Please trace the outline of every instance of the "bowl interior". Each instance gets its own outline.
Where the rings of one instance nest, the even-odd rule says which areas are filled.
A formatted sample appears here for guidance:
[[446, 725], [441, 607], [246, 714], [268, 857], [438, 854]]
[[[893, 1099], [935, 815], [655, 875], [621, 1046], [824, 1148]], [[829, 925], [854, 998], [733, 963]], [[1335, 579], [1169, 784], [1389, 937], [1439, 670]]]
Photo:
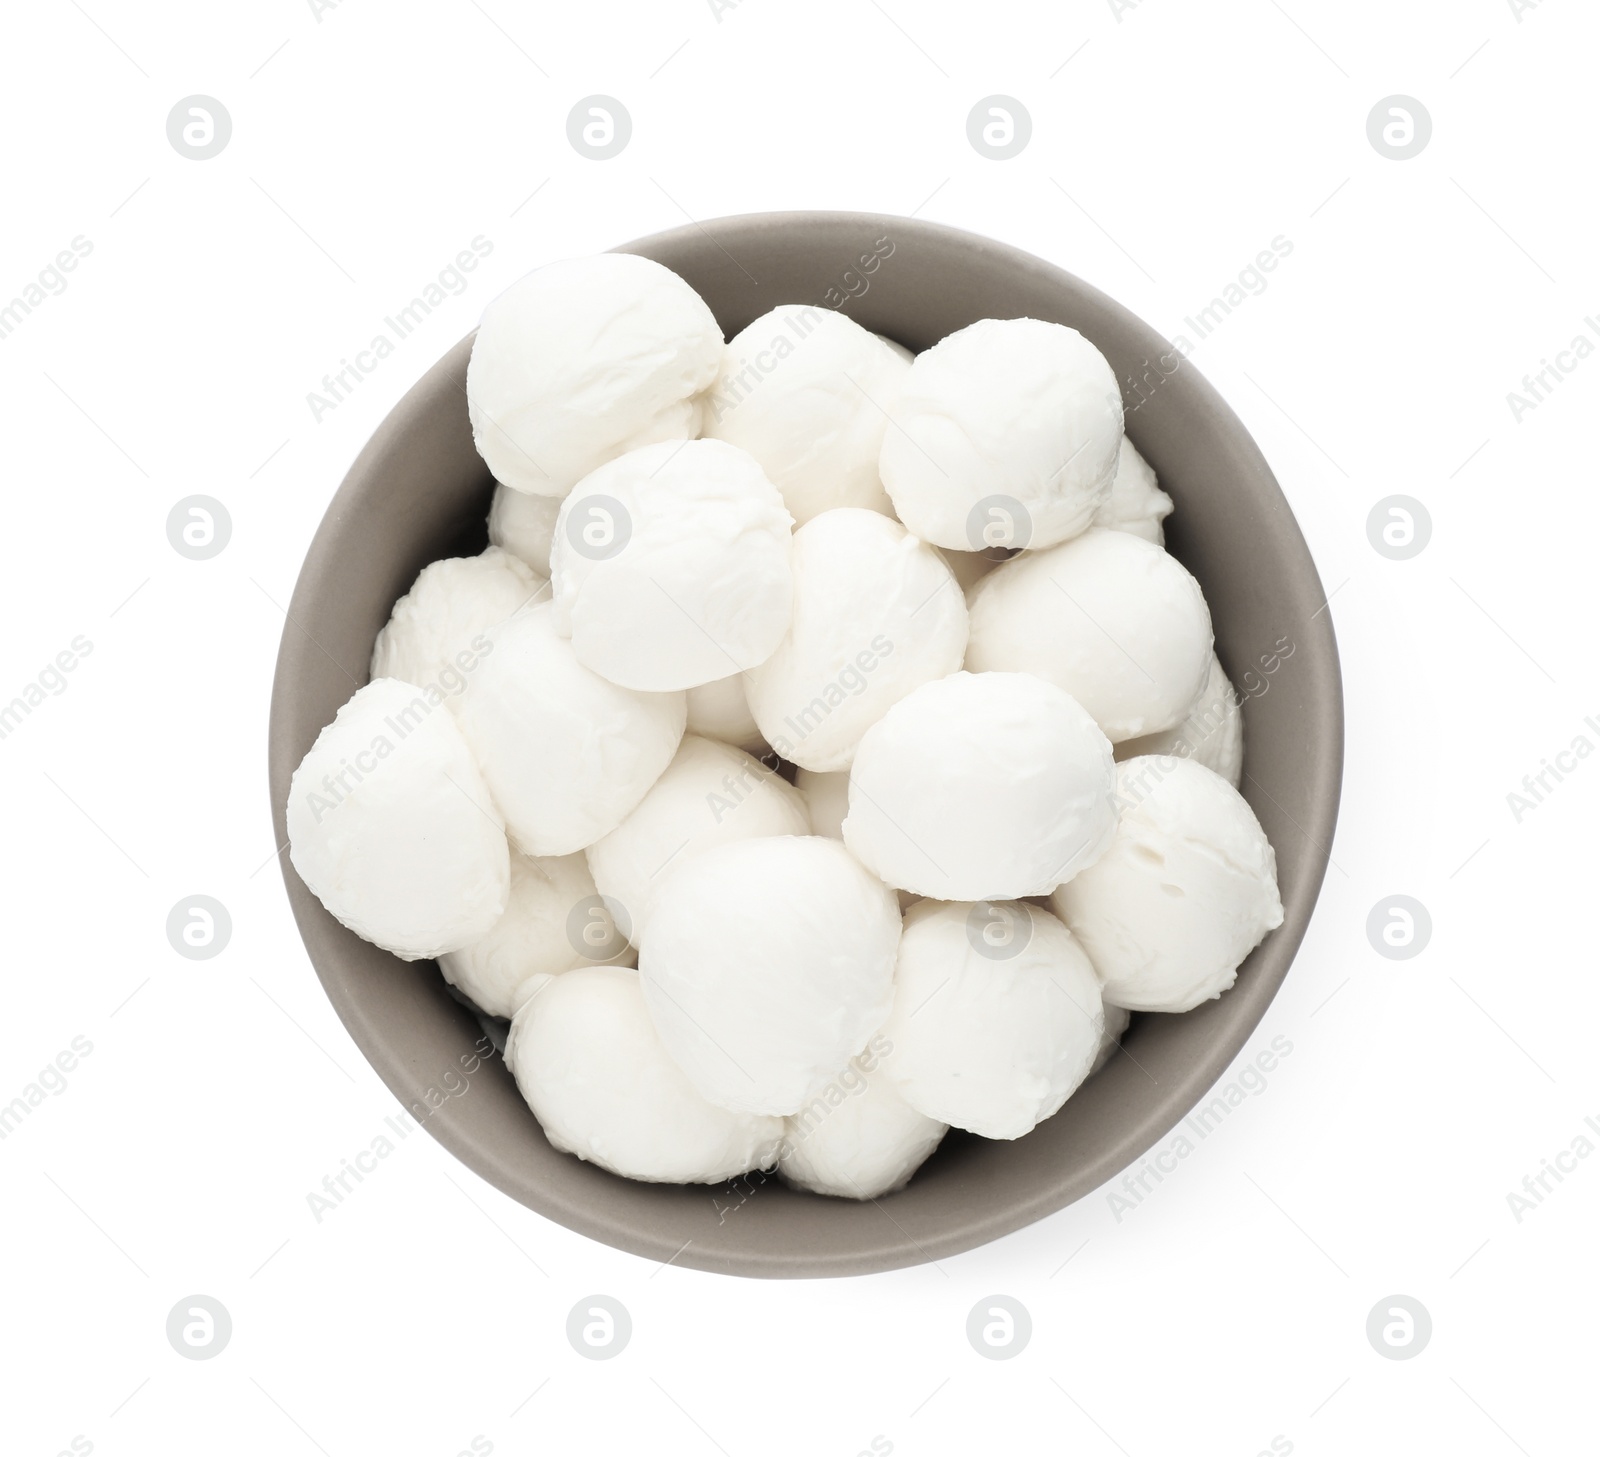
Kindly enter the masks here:
[[[552, 1149], [472, 1014], [451, 996], [433, 962], [405, 963], [359, 939], [326, 913], [282, 856], [289, 898], [312, 963], [352, 1037], [397, 1097], [456, 1156], [517, 1200], [572, 1229], [648, 1258], [728, 1273], [762, 1276], [828, 1276], [885, 1270], [950, 1255], [1019, 1228], [1076, 1200], [1122, 1170], [1182, 1119], [1244, 1044], [1284, 977], [1316, 903], [1337, 813], [1342, 751], [1342, 705], [1336, 647], [1317, 571], [1281, 491], [1244, 427], [1196, 370], [1147, 325], [1075, 277], [1018, 250], [935, 224], [871, 214], [803, 213], [732, 217], [650, 237], [624, 247], [672, 267], [705, 297], [728, 336], [781, 303], [840, 307], [865, 326], [919, 350], [979, 318], [1029, 316], [1075, 326], [1104, 351], [1123, 383], [1128, 432], [1177, 504], [1167, 524], [1168, 547], [1199, 579], [1212, 610], [1218, 653], [1245, 698], [1245, 793], [1275, 847], [1286, 921], [1248, 958], [1232, 991], [1186, 1016], [1137, 1016], [1120, 1053], [1052, 1118], [1019, 1142], [993, 1142], [954, 1131], [903, 1192], [863, 1204], [797, 1193], [758, 1173], [727, 1186], [662, 1186], [626, 1181]], [[270, 746], [271, 804], [280, 845], [290, 776], [316, 736], [367, 677], [372, 644], [396, 600], [428, 561], [481, 548], [493, 482], [472, 444], [464, 385], [471, 337], [449, 350], [381, 424], [340, 487], [310, 548], [287, 617], [272, 698]]]

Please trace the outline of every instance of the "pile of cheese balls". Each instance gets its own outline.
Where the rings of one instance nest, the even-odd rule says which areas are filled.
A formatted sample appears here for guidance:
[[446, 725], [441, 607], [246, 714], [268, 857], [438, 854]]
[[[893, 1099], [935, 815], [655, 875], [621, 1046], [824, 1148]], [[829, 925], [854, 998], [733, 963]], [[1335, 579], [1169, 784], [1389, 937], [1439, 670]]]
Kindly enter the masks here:
[[331, 914], [404, 960], [432, 958], [457, 991], [489, 1017], [510, 1018], [506, 1061], [553, 1146], [635, 1180], [710, 1183], [774, 1165], [789, 1183], [821, 1194], [870, 1199], [903, 1186], [951, 1126], [1009, 1141], [1051, 1116], [1116, 1047], [1132, 1011], [1183, 1012], [1231, 987], [1239, 963], [1282, 918], [1273, 850], [1238, 789], [1243, 751], [1237, 698], [1213, 651], [1210, 614], [1197, 582], [1161, 545], [1171, 502], [1128, 439], [1112, 368], [1077, 330], [1027, 318], [974, 322], [917, 356], [837, 312], [800, 305], [775, 308], [726, 342], [707, 304], [674, 272], [641, 257], [610, 253], [539, 268], [489, 305], [474, 344], [466, 388], [475, 443], [497, 482], [484, 553], [426, 566], [375, 642], [370, 678], [323, 731], [293, 777], [287, 812], [293, 865]]

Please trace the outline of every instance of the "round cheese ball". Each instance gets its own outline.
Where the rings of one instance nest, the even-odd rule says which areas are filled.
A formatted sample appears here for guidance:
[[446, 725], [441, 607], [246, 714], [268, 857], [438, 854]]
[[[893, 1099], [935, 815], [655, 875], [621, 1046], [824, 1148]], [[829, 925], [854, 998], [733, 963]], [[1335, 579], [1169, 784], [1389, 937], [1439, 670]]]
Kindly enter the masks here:
[[437, 560], [423, 569], [406, 595], [399, 599], [375, 643], [370, 667], [372, 678], [395, 678], [433, 691], [436, 701], [458, 699], [469, 676], [488, 649], [487, 632], [544, 594], [548, 583], [518, 558], [492, 545], [478, 556]]
[[532, 495], [497, 484], [491, 505], [487, 526], [490, 542], [526, 563], [545, 580], [549, 579], [551, 544], [560, 503], [558, 498]]
[[1116, 1007], [1105, 1001], [1104, 1006], [1105, 1024], [1101, 1044], [1090, 1070], [1091, 1076], [1111, 1060], [1120, 1047], [1122, 1038], [1126, 1032], [1131, 1020], [1131, 1014], [1127, 1009]]
[[719, 1105], [747, 1112], [787, 1115], [800, 1109], [864, 1046], [887, 1014], [900, 921], [894, 895], [860, 866], [838, 842], [818, 837], [785, 836], [718, 846], [688, 860], [670, 875], [651, 902], [641, 935], [641, 975], [647, 1006], [668, 1051], [702, 1095]]
[[671, 1183], [716, 1183], [775, 1161], [782, 1133], [781, 1119], [734, 1112], [711, 1104], [697, 1093], [666, 1052], [650, 1021], [636, 970], [596, 966], [536, 980], [512, 1022], [504, 1058], [552, 1146], [630, 1179]]
[[841, 508], [816, 517], [794, 534], [794, 604], [792, 625], [774, 653], [745, 678], [749, 706], [768, 743], [783, 757], [813, 771], [847, 769], [864, 732], [912, 689], [959, 669], [967, 645], [966, 607], [954, 578], [940, 555], [889, 518], [857, 508]]
[[442, 976], [489, 1016], [511, 1018], [522, 1000], [520, 992], [534, 976], [563, 973], [576, 966], [601, 963], [632, 965], [635, 955], [601, 899], [583, 854], [539, 858], [511, 855], [509, 892], [505, 912], [481, 937], [438, 958]]
[[1108, 496], [1097, 511], [1092, 524], [1136, 535], [1158, 547], [1164, 543], [1163, 520], [1173, 511], [1173, 501], [1158, 486], [1156, 474], [1125, 435], [1119, 450], [1117, 470]]
[[636, 944], [652, 897], [676, 868], [714, 846], [777, 835], [796, 836], [811, 832], [806, 807], [799, 792], [758, 760], [733, 746], [687, 734], [672, 762], [622, 824], [587, 849], [588, 864], [600, 893], [621, 907]]
[[873, 1049], [884, 1040], [876, 1036], [866, 1053], [851, 1061], [817, 1098], [786, 1119], [779, 1170], [786, 1183], [811, 1192], [843, 1198], [874, 1199], [902, 1188], [940, 1143], [948, 1126], [911, 1108], [876, 1060]]
[[1210, 670], [1200, 696], [1176, 728], [1116, 744], [1114, 751], [1117, 760], [1149, 755], [1191, 758], [1222, 776], [1237, 789], [1242, 779], [1243, 747], [1243, 727], [1242, 704], [1218, 658], [1213, 654]]
[[789, 627], [792, 594], [790, 518], [777, 491], [750, 455], [722, 441], [700, 440], [647, 446], [624, 455], [586, 476], [561, 504], [551, 556], [557, 623], [581, 662], [624, 687], [656, 692], [686, 689], [753, 667], [770, 656]]
[[728, 342], [720, 374], [705, 403], [705, 434], [738, 445], [757, 459], [780, 491], [797, 526], [835, 507], [857, 507], [891, 514], [890, 503], [878, 476], [878, 460], [888, 416], [910, 362], [848, 316], [810, 305], [786, 305], [762, 315]]
[[971, 636], [966, 663], [972, 671], [1030, 672], [1059, 686], [1079, 701], [1113, 743], [1169, 729], [1181, 723], [1203, 688], [1213, 655], [1210, 614], [1197, 581], [1168, 553], [1126, 532], [1093, 528], [1078, 538], [1046, 551], [1023, 553], [982, 579], [970, 598]]
[[503, 824], [478, 766], [453, 716], [413, 685], [385, 677], [360, 688], [323, 730], [292, 776], [286, 809], [291, 863], [304, 882], [337, 919], [361, 937], [407, 961], [431, 958], [468, 944], [486, 932], [502, 914], [508, 896], [510, 865]]
[[979, 321], [952, 334], [915, 358], [903, 381], [880, 455], [880, 475], [901, 521], [921, 539], [953, 550], [980, 550], [989, 545], [1051, 547], [1085, 530], [1111, 490], [1123, 427], [1123, 410], [1116, 379], [1103, 353], [1077, 331], [1058, 324], [1023, 318]]
[[677, 752], [687, 718], [683, 693], [641, 693], [620, 687], [585, 667], [554, 628], [554, 605], [545, 603], [522, 612], [489, 634], [490, 650], [473, 673], [456, 714], [519, 850], [534, 856], [564, 855], [583, 849], [616, 827], [636, 806]]
[[707, 305], [682, 278], [652, 260], [627, 254], [611, 253], [554, 262], [523, 277], [487, 306], [472, 349], [466, 389], [475, 444], [497, 481], [515, 490], [560, 498], [591, 471], [618, 455], [655, 441], [691, 439], [700, 430], [700, 395], [716, 377], [724, 351], [721, 330]]
[[923, 686], [890, 709], [864, 736], [851, 771], [843, 841], [865, 866], [891, 885], [942, 901], [1045, 894], [1095, 861], [1110, 841], [1116, 821], [1111, 746], [1083, 709], [1067, 693], [1027, 673], [960, 673]]
[[1277, 888], [1275, 854], [1248, 803], [1223, 778], [1193, 760], [1145, 756], [1117, 765], [1118, 795], [1122, 808], [1115, 838], [1099, 861], [1052, 895], [1052, 906], [1080, 938], [1102, 979], [1106, 1000], [1133, 1010], [1183, 1013], [1231, 988], [1242, 959], [1284, 918]]
[[812, 833], [843, 841], [842, 823], [848, 808], [849, 773], [844, 771], [824, 773], [798, 768], [794, 785], [806, 801]]
[[1101, 1045], [1105, 1021], [1099, 984], [1088, 956], [1067, 929], [1047, 911], [1026, 902], [944, 903], [925, 901], [908, 910], [896, 969], [894, 1007], [880, 1034], [889, 1047], [883, 1066], [907, 1103], [929, 1117], [992, 1139], [1016, 1139], [1056, 1112], [1087, 1075]]
[[743, 674], [733, 674], [725, 678], [694, 686], [687, 690], [687, 726], [689, 732], [730, 744], [753, 754], [765, 753], [767, 746], [748, 707]]

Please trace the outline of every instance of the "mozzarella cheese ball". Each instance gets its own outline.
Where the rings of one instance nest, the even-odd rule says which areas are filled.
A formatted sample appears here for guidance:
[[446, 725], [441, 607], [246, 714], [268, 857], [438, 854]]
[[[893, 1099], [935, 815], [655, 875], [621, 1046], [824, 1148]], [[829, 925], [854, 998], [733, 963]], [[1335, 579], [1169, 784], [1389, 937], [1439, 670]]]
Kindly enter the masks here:
[[511, 856], [508, 900], [502, 916], [479, 938], [438, 958], [442, 975], [490, 1016], [511, 1018], [520, 1004], [519, 990], [534, 976], [563, 973], [583, 964], [633, 964], [634, 955], [624, 936], [609, 921], [597, 943], [592, 928], [597, 919], [605, 921], [606, 914], [583, 854], [537, 859], [515, 854]]
[[687, 689], [687, 726], [689, 732], [730, 744], [754, 754], [764, 752], [767, 746], [749, 709], [743, 674], [733, 675]]
[[363, 938], [405, 960], [427, 959], [470, 943], [494, 925], [506, 905], [510, 870], [504, 827], [479, 768], [452, 714], [431, 704], [416, 686], [384, 677], [361, 688], [322, 731], [292, 777], [286, 810], [291, 862], [303, 881], [339, 921]]
[[1048, 551], [1025, 552], [992, 572], [975, 589], [970, 600], [971, 638], [966, 662], [971, 671], [1027, 671], [1056, 684], [1079, 701], [1113, 743], [1173, 728], [1183, 720], [1202, 689], [1213, 657], [1211, 618], [1198, 583], [1171, 555], [1127, 532], [1097, 528]]
[[849, 773], [844, 771], [824, 773], [798, 768], [794, 785], [804, 798], [808, 809], [812, 834], [843, 841], [842, 823], [848, 808]]
[[748, 705], [769, 744], [783, 757], [814, 771], [847, 769], [863, 734], [893, 704], [921, 685], [959, 669], [967, 644], [966, 606], [952, 574], [940, 555], [888, 518], [866, 510], [843, 508], [818, 516], [794, 534], [794, 611], [790, 629], [769, 659], [746, 675]]
[[1052, 895], [1052, 906], [1080, 938], [1101, 977], [1106, 1000], [1133, 1010], [1183, 1013], [1231, 988], [1241, 961], [1282, 919], [1274, 852], [1248, 803], [1222, 777], [1192, 760], [1148, 756], [1125, 761], [1116, 768], [1121, 814], [1113, 843], [1099, 861]]
[[583, 849], [616, 827], [636, 806], [676, 753], [687, 719], [683, 693], [641, 693], [620, 687], [583, 666], [554, 627], [554, 605], [546, 603], [522, 612], [489, 634], [491, 651], [473, 672], [456, 714], [518, 849], [533, 856], [565, 855]]
[[[977, 550], [987, 545], [1052, 546], [1084, 531], [1110, 492], [1123, 428], [1122, 400], [1111, 367], [1100, 351], [1077, 331], [1058, 324], [1026, 319], [982, 320], [952, 334], [915, 358], [902, 384], [880, 455], [880, 475], [901, 521], [921, 539], [953, 550]], [[1010, 533], [999, 540], [986, 533], [997, 521]], [[988, 508], [998, 502], [1003, 510], [998, 518]]]
[[675, 868], [650, 903], [640, 944], [640, 967], [646, 1002], [667, 1050], [703, 1096], [720, 1105], [746, 1112], [788, 1115], [802, 1107], [865, 1045], [888, 1011], [900, 919], [893, 893], [862, 869], [841, 844], [824, 838], [784, 836], [717, 846]]
[[[1099, 984], [1088, 956], [1069, 931], [1049, 912], [1023, 901], [986, 905], [927, 901], [908, 910], [896, 970], [894, 1007], [880, 1034], [889, 1047], [883, 1066], [907, 1103], [929, 1117], [992, 1139], [1016, 1139], [1056, 1112], [1087, 1075], [1102, 1043], [1104, 1016]], [[986, 942], [979, 917], [996, 911], [1008, 916], [1014, 932], [1002, 945]]]
[[677, 866], [715, 846], [770, 836], [800, 836], [811, 832], [806, 807], [800, 792], [756, 759], [733, 746], [687, 734], [672, 762], [622, 824], [587, 849], [588, 864], [600, 893], [621, 906], [636, 941], [653, 895]]
[[1101, 1044], [1090, 1070], [1091, 1076], [1102, 1068], [1114, 1056], [1131, 1021], [1131, 1014], [1127, 1009], [1116, 1007], [1105, 1001], [1104, 1006], [1105, 1024]]
[[891, 506], [878, 476], [878, 460], [888, 416], [910, 362], [849, 317], [825, 308], [788, 304], [763, 315], [728, 342], [720, 374], [705, 404], [705, 434], [741, 447], [757, 459], [780, 491], [797, 526], [835, 507], [858, 507], [890, 514]]
[[779, 1171], [787, 1183], [815, 1193], [845, 1198], [873, 1199], [902, 1188], [942, 1140], [948, 1126], [913, 1109], [872, 1056], [870, 1051], [851, 1061], [817, 1098], [786, 1119]]
[[1119, 450], [1117, 470], [1108, 496], [1097, 511], [1092, 524], [1133, 534], [1159, 547], [1164, 544], [1162, 521], [1173, 509], [1173, 501], [1158, 487], [1156, 474], [1125, 435]]
[[650, 1022], [636, 970], [596, 966], [537, 980], [513, 1020], [504, 1058], [552, 1146], [628, 1178], [652, 1182], [717, 1183], [752, 1168], [771, 1166], [783, 1133], [780, 1119], [730, 1111], [705, 1101], [671, 1060]]
[[487, 633], [545, 592], [547, 582], [516, 557], [492, 545], [478, 556], [437, 560], [423, 569], [406, 595], [400, 598], [376, 640], [370, 666], [371, 678], [394, 678], [432, 691], [432, 702], [458, 699], [469, 676], [488, 649]]
[[891, 885], [943, 901], [1046, 894], [1099, 857], [1115, 829], [1111, 746], [1086, 712], [1063, 691], [1026, 673], [960, 673], [923, 686], [901, 701], [864, 735], [851, 772], [843, 841], [865, 866]]
[[778, 493], [752, 456], [719, 440], [654, 444], [630, 452], [586, 476], [562, 503], [550, 556], [558, 629], [570, 637], [579, 660], [621, 686], [655, 692], [690, 688], [752, 667], [769, 657], [789, 627], [792, 593], [790, 518]]
[[715, 380], [723, 354], [722, 332], [706, 304], [685, 281], [658, 263], [634, 255], [609, 253], [551, 263], [525, 276], [488, 305], [475, 339], [467, 373], [467, 396], [475, 444], [497, 481], [515, 490], [560, 498], [586, 475], [618, 455], [655, 441], [691, 439], [700, 430], [700, 394]]
[[1215, 654], [1203, 690], [1183, 721], [1176, 728], [1117, 744], [1114, 751], [1117, 760], [1149, 755], [1191, 758], [1222, 776], [1236, 789], [1241, 782], [1243, 757], [1243, 721], [1241, 701]]
[[545, 579], [549, 578], [551, 544], [560, 502], [558, 498], [532, 495], [497, 484], [491, 504], [487, 529], [491, 543], [525, 562]]

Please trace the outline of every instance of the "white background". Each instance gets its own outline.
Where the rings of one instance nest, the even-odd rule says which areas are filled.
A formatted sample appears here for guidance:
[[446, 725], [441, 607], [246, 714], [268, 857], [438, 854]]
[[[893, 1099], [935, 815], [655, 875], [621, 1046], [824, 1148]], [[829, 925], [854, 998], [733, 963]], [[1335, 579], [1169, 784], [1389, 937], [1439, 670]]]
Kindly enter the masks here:
[[[1594, 359], [1518, 423], [1505, 397], [1600, 312], [1594, 233], [1594, 7], [1501, 0], [1152, 0], [920, 7], [907, 0], [746, 0], [717, 17], [703, 0], [531, 7], [512, 0], [237, 4], [49, 0], [7, 12], [1, 303], [82, 234], [93, 253], [3, 341], [5, 563], [0, 700], [10, 701], [79, 633], [94, 650], [1, 745], [12, 971], [0, 1032], [0, 1103], [80, 1035], [94, 1051], [0, 1146], [0, 1427], [6, 1453], [255, 1453], [452, 1457], [479, 1436], [499, 1452], [837, 1453], [1032, 1450], [1130, 1454], [1383, 1453], [1558, 1453], [1589, 1446], [1600, 1158], [1589, 1158], [1518, 1222], [1506, 1197], [1596, 1116], [1593, 836], [1600, 763], [1588, 759], [1518, 824], [1506, 797], [1600, 713], [1593, 649]], [[1294, 1047], [1266, 1087], [1120, 1224], [1102, 1193], [980, 1251], [873, 1279], [768, 1284], [655, 1266], [575, 1236], [510, 1202], [418, 1135], [319, 1225], [305, 1199], [396, 1107], [332, 1014], [298, 941], [273, 858], [264, 733], [281, 618], [306, 545], [345, 467], [389, 407], [506, 284], [535, 264], [723, 213], [817, 207], [913, 213], [1017, 243], [1088, 278], [1171, 335], [1280, 233], [1294, 253], [1194, 356], [1251, 428], [1282, 481], [1323, 572], [1344, 660], [1350, 747], [1334, 866], [1295, 969], [1242, 1060], [1282, 1034]], [[315, 422], [305, 396], [479, 233], [494, 243], [487, 265], [338, 408]], [[568, 1308], [597, 1291], [629, 1307], [635, 1335], [616, 1360], [582, 1361], [563, 1334]], [[218, 1359], [182, 1361], [163, 1334], [173, 1303], [201, 1291], [229, 1308], [235, 1333]], [[181, 960], [165, 940], [168, 908], [198, 892], [230, 908], [233, 941], [215, 961]], [[968, 1310], [995, 1292], [1027, 1305], [1034, 1336], [1015, 1360], [980, 1360], [964, 1337]], [[614, 161], [585, 160], [566, 141], [566, 113], [592, 92], [622, 99], [635, 133]], [[225, 502], [235, 534], [215, 560], [185, 561], [166, 541], [167, 511], [196, 492]], [[1382, 1360], [1364, 1335], [1368, 1310], [1398, 1292], [1427, 1306], [1434, 1336], [1415, 1360]], [[1014, 161], [980, 158], [964, 130], [974, 102], [997, 92], [1024, 102], [1034, 138]], [[1366, 940], [1368, 911], [1397, 892], [1429, 907], [1434, 936], [1415, 960], [1383, 960]], [[168, 145], [167, 112], [194, 92], [222, 100], [235, 130], [219, 157], [196, 163]], [[1426, 503], [1434, 537], [1419, 557], [1395, 563], [1368, 544], [1369, 510], [1396, 492]], [[1400, 163], [1368, 144], [1367, 113], [1395, 92], [1421, 99], [1435, 123], [1430, 146]]]

